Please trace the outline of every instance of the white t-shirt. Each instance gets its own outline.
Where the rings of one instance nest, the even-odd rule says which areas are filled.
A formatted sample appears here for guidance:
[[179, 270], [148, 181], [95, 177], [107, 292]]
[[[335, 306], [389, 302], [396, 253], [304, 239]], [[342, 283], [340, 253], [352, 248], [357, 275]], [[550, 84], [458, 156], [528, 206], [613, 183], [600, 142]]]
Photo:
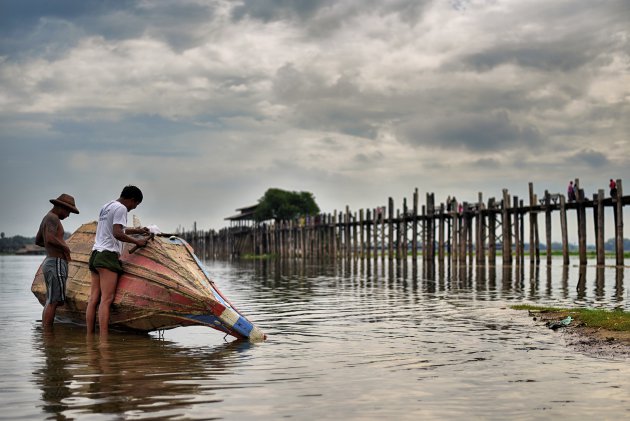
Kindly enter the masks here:
[[97, 226], [95, 242], [93, 250], [101, 251], [105, 250], [115, 252], [121, 256], [123, 249], [123, 243], [115, 238], [113, 232], [113, 225], [118, 224], [122, 225], [124, 230], [127, 223], [127, 215], [128, 211], [126, 207], [116, 200], [104, 204], [99, 215], [99, 220]]

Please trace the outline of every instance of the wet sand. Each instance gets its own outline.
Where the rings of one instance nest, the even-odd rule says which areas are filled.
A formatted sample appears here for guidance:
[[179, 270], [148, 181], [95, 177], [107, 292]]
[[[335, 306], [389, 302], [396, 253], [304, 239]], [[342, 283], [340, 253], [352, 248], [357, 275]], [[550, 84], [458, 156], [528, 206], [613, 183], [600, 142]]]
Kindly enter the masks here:
[[[575, 321], [568, 326], [556, 329], [556, 331], [566, 342], [569, 347], [581, 353], [589, 355], [597, 358], [616, 359], [630, 359], [630, 332], [626, 331], [616, 331], [600, 328], [591, 328], [578, 321]], [[570, 313], [566, 312], [531, 312], [530, 310], [529, 314], [540, 328], [547, 329], [547, 323], [552, 322], [558, 322], [566, 317]]]

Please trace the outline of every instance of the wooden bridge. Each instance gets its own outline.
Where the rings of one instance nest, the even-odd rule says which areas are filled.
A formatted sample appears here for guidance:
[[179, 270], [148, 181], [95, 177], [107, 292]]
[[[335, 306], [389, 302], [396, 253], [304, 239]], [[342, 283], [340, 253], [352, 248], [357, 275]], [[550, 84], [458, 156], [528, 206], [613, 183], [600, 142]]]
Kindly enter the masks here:
[[[547, 265], [552, 263], [552, 214], [559, 213], [563, 264], [570, 263], [567, 221], [567, 212], [575, 212], [577, 221], [578, 255], [580, 265], [587, 264], [587, 208], [592, 212], [597, 265], [605, 265], [604, 235], [605, 219], [605, 208], [612, 208], [615, 243], [615, 262], [617, 266], [624, 266], [623, 206], [630, 204], [630, 196], [622, 196], [622, 180], [617, 180], [617, 194], [616, 198], [606, 197], [603, 189], [587, 199], [576, 178], [576, 200], [568, 202], [563, 194], [552, 194], [547, 191], [539, 198], [534, 192], [533, 184], [529, 183], [529, 199], [527, 204], [517, 196], [511, 196], [505, 188], [501, 199], [491, 198], [484, 204], [481, 192], [476, 203], [463, 202], [460, 206], [457, 202], [435, 204], [434, 193], [426, 194], [426, 203], [419, 208], [419, 196], [416, 188], [410, 207], [403, 199], [402, 208], [395, 209], [393, 199], [389, 198], [388, 206], [352, 212], [347, 206], [345, 211], [294, 220], [225, 228], [218, 231], [191, 231], [180, 233], [195, 249], [201, 258], [224, 258], [247, 255], [273, 255], [283, 258], [321, 258], [374, 259], [375, 264], [379, 261], [421, 257], [426, 264], [448, 260], [454, 264], [496, 265], [499, 255], [504, 266], [524, 263], [526, 253], [532, 263], [540, 263], [539, 217], [544, 218], [544, 242]], [[530, 250], [526, 250], [526, 225]]]

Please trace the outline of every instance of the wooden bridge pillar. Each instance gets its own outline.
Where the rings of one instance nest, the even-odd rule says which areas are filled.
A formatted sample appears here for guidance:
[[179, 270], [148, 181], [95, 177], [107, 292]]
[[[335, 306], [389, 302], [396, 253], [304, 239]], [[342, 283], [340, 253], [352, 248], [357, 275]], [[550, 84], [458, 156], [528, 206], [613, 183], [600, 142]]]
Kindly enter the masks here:
[[478, 194], [477, 210], [476, 227], [475, 234], [476, 232], [476, 237], [475, 241], [476, 251], [475, 250], [477, 264], [485, 264], [485, 225], [483, 207], [483, 196], [480, 191]]
[[445, 255], [444, 246], [445, 248], [445, 217], [444, 212], [445, 208], [443, 203], [441, 203], [439, 211], [438, 242], [438, 259], [440, 264], [443, 264]]
[[371, 213], [370, 209], [366, 209], [366, 242], [367, 240], [366, 249], [366, 257], [368, 261], [370, 260], [371, 256], [372, 249], [371, 236], [372, 226], [373, 228], [372, 222]]
[[412, 236], [412, 258], [414, 262], [417, 260], [418, 250], [418, 203], [419, 199], [418, 194], [418, 190], [419, 189], [415, 188], [413, 198], [413, 203]]
[[468, 218], [467, 218], [469, 206], [467, 202], [464, 202], [462, 207], [463, 211], [459, 216], [461, 221], [460, 226], [460, 234], [459, 243], [460, 247], [459, 254], [459, 262], [463, 265], [465, 265], [467, 256], [467, 243], [469, 226], [468, 225]]
[[529, 191], [530, 207], [529, 211], [530, 221], [530, 243], [529, 247], [530, 257], [530, 264], [534, 263], [539, 264], [540, 260], [539, 256], [540, 254], [538, 235], [538, 215], [534, 208], [537, 204], [537, 198], [534, 192], [533, 183], [529, 182]]
[[562, 193], [560, 196], [560, 219], [561, 225], [562, 247], [563, 261], [563, 265], [569, 265], [568, 235], [566, 208], [565, 196]]
[[577, 210], [578, 232], [579, 260], [579, 265], [586, 265], [587, 261], [586, 248], [586, 215], [584, 203], [584, 189], [578, 189], [577, 193]]
[[450, 253], [451, 263], [454, 267], [458, 260], [459, 250], [459, 219], [458, 204], [456, 200], [453, 200], [451, 206], [451, 248]]
[[402, 230], [401, 241], [401, 252], [402, 258], [406, 259], [408, 251], [408, 212], [409, 214], [406, 197], [403, 201], [403, 213], [402, 218], [400, 224]]
[[379, 219], [378, 217], [381, 211], [377, 211], [377, 207], [373, 211], [373, 255], [374, 265], [375, 269], [378, 261], [378, 227]]
[[546, 261], [547, 265], [551, 265], [552, 259], [552, 229], [551, 222], [552, 224], [551, 215], [551, 196], [548, 190], [545, 190], [544, 208], [545, 212], [545, 223], [546, 245]]
[[605, 241], [604, 236], [604, 208], [603, 204], [604, 196], [604, 189], [599, 189], [597, 194], [593, 196], [594, 204], [594, 222], [596, 243], [597, 263], [598, 266], [603, 266], [605, 262], [605, 250], [604, 245]]
[[511, 265], [512, 261], [511, 238], [511, 226], [509, 210], [510, 202], [510, 198], [507, 189], [503, 189], [502, 214], [502, 255], [503, 265], [507, 266]]
[[364, 225], [364, 210], [360, 208], [359, 213], [359, 227], [358, 225], [359, 233], [359, 245], [358, 243], [359, 255], [360, 259], [363, 260], [365, 255], [364, 246], [365, 246]]
[[430, 264], [434, 264], [435, 260], [435, 197], [433, 193], [427, 195], [427, 205], [426, 228], [426, 248], [423, 253], [426, 253], [427, 259], [426, 259]]
[[523, 253], [521, 238], [520, 233], [520, 214], [519, 201], [518, 196], [513, 196], [513, 204], [512, 208], [513, 212], [514, 246], [514, 257], [517, 264], [520, 264]]
[[623, 198], [622, 180], [617, 178], [616, 182], [617, 192], [617, 196], [614, 203], [617, 206], [614, 206], [615, 222], [615, 233], [616, 255], [616, 262], [617, 266], [624, 266], [624, 250], [623, 227], [623, 211], [622, 196]]
[[390, 261], [393, 259], [394, 251], [393, 246], [394, 248], [393, 218], [394, 220], [394, 204], [393, 200], [390, 196], [388, 206], [388, 258]]
[[496, 203], [495, 198], [490, 198], [488, 202], [488, 263], [491, 267], [496, 265]]

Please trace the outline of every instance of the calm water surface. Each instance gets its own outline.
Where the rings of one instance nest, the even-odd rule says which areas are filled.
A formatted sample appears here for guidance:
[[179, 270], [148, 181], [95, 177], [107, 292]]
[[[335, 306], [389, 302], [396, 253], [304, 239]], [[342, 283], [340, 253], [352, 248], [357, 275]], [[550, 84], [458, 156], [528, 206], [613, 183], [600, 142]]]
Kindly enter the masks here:
[[383, 270], [358, 263], [336, 264], [253, 262], [237, 263], [207, 262], [208, 269], [224, 293], [270, 336], [266, 343], [253, 345], [234, 341], [213, 330], [200, 327], [174, 329], [159, 335], [110, 334], [109, 341], [88, 340], [82, 327], [57, 324], [51, 334], [40, 330], [41, 307], [29, 290], [41, 257], [0, 256], [0, 403], [0, 420], [73, 419], [89, 420], [186, 419], [275, 420], [285, 418], [305, 420], [335, 419], [374, 420], [386, 417], [393, 419], [621, 419], [630, 417], [630, 361], [605, 359], [581, 354], [566, 347], [561, 334], [536, 325], [526, 314], [508, 309], [511, 304], [528, 303], [630, 309], [628, 269], [562, 267], [557, 260], [550, 268], [470, 269], [437, 268], [435, 277], [410, 264]]

